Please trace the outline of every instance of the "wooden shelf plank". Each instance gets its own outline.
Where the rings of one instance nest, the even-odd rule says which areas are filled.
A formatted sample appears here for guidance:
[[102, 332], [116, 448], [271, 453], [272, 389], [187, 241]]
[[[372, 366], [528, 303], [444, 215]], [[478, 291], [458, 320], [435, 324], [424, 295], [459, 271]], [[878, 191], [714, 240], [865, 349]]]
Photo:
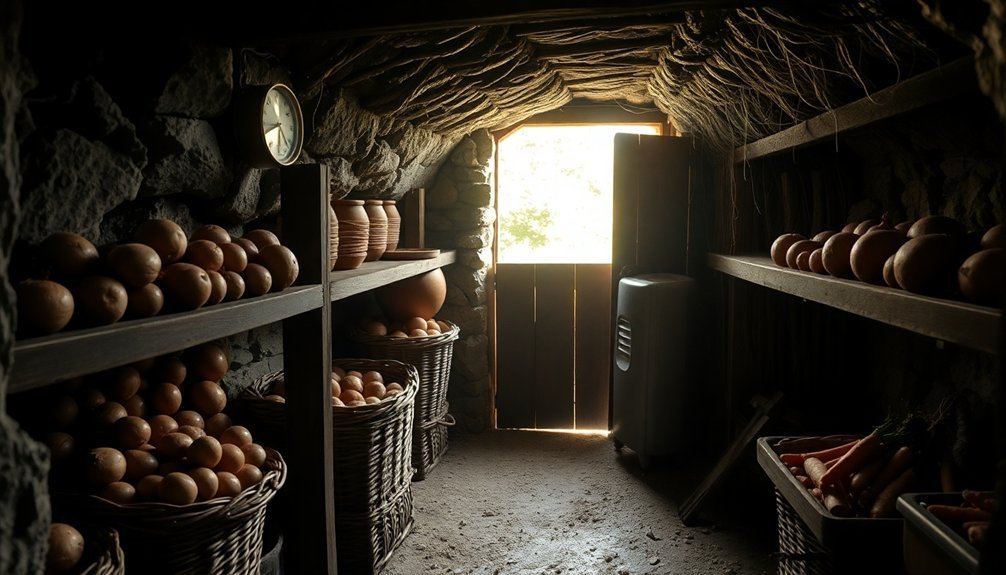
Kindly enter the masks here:
[[832, 111], [824, 113], [787, 129], [735, 149], [733, 153], [733, 163], [740, 163], [761, 158], [784, 151], [820, 142], [837, 134], [955, 97], [970, 93], [977, 93], [978, 88], [973, 58], [966, 57], [911, 78]]
[[[99, 371], [228, 336], [282, 320], [323, 306], [322, 286], [310, 285], [288, 289], [283, 292], [216, 305], [189, 312], [125, 321], [106, 326], [64, 332], [17, 342], [8, 393], [21, 392], [62, 380]], [[331, 301], [337, 300], [455, 262], [456, 251], [445, 251], [435, 258], [409, 261], [382, 261], [368, 262], [355, 269], [330, 272]]]
[[187, 312], [119, 322], [110, 325], [64, 332], [15, 342], [14, 359], [8, 393], [14, 393], [46, 385], [57, 381], [103, 370], [146, 358], [171, 352], [275, 322], [323, 305], [322, 289], [319, 284], [290, 288], [282, 292], [215, 305]]
[[364, 292], [387, 284], [454, 263], [456, 259], [456, 251], [442, 251], [439, 255], [433, 258], [420, 260], [388, 261], [381, 260], [363, 263], [360, 267], [349, 270], [336, 270], [331, 272], [331, 297], [334, 301]]
[[927, 336], [997, 355], [1000, 349], [1001, 314], [1000, 309], [915, 294], [896, 289], [779, 267], [768, 257], [707, 254], [707, 263], [713, 269], [749, 282], [839, 309]]

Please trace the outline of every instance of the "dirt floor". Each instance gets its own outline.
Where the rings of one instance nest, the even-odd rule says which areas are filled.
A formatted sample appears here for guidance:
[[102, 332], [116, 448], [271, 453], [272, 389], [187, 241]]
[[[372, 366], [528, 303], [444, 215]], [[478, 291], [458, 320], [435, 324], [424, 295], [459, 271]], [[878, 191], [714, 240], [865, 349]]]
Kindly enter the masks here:
[[775, 574], [776, 531], [771, 483], [748, 461], [741, 461], [701, 508], [691, 528], [682, 524], [677, 511], [713, 465], [696, 463], [691, 470], [667, 461], [656, 461], [643, 473], [631, 449], [615, 450], [608, 436], [549, 432], [499, 430], [477, 434], [451, 436], [448, 450], [423, 481], [413, 482], [414, 528], [385, 565], [381, 575], [458, 574], [520, 575], [557, 574], [576, 575], [599, 574]]

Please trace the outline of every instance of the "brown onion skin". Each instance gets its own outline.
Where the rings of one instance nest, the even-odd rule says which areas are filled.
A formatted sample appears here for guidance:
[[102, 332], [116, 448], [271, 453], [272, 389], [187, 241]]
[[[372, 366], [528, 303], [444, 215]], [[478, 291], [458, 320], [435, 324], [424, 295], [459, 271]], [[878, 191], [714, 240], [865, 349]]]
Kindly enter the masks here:
[[770, 248], [770, 256], [774, 263], [781, 267], [787, 267], [786, 256], [788, 250], [795, 242], [808, 239], [801, 234], [793, 232], [788, 232], [777, 237]]

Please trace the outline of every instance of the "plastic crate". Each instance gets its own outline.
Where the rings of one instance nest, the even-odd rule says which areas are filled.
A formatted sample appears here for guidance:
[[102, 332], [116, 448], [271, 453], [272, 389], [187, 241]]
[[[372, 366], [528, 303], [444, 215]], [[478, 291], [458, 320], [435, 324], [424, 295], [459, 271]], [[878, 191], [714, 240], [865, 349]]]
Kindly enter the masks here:
[[831, 514], [792, 474], [772, 446], [785, 437], [762, 437], [757, 440], [757, 461], [774, 484], [777, 494], [777, 521], [779, 534], [778, 573], [784, 575], [821, 575], [876, 572], [899, 574], [903, 572], [902, 547], [902, 533], [904, 520], [900, 518], [879, 518], [837, 517]]
[[907, 575], [976, 575], [980, 572], [979, 567], [980, 552], [955, 530], [927, 511], [926, 506], [930, 504], [947, 504], [958, 505], [964, 501], [960, 492], [947, 493], [908, 493], [900, 495], [895, 506], [905, 519], [903, 550], [905, 568]]

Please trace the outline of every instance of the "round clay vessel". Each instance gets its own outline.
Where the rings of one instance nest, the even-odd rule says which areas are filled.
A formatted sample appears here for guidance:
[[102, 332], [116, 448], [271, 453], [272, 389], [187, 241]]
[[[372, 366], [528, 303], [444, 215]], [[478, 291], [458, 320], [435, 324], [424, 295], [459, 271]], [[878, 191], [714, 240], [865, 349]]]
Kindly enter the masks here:
[[367, 253], [364, 261], [375, 261], [379, 259], [387, 249], [387, 242], [388, 218], [383, 206], [383, 200], [375, 199], [365, 200], [365, 207], [369, 220], [369, 237]]
[[369, 240], [369, 217], [366, 211], [364, 200], [341, 199], [330, 202], [336, 214], [338, 223], [338, 255], [333, 270], [340, 270], [355, 269], [363, 263], [367, 255]]
[[396, 200], [384, 200], [383, 207], [386, 213], [388, 221], [387, 244], [386, 251], [392, 251], [396, 250], [399, 242], [400, 232], [401, 217], [396, 204]]
[[403, 321], [416, 317], [431, 319], [439, 312], [446, 298], [447, 288], [446, 279], [441, 268], [437, 268], [430, 271], [376, 288], [375, 293], [378, 303], [388, 317], [394, 320]]

